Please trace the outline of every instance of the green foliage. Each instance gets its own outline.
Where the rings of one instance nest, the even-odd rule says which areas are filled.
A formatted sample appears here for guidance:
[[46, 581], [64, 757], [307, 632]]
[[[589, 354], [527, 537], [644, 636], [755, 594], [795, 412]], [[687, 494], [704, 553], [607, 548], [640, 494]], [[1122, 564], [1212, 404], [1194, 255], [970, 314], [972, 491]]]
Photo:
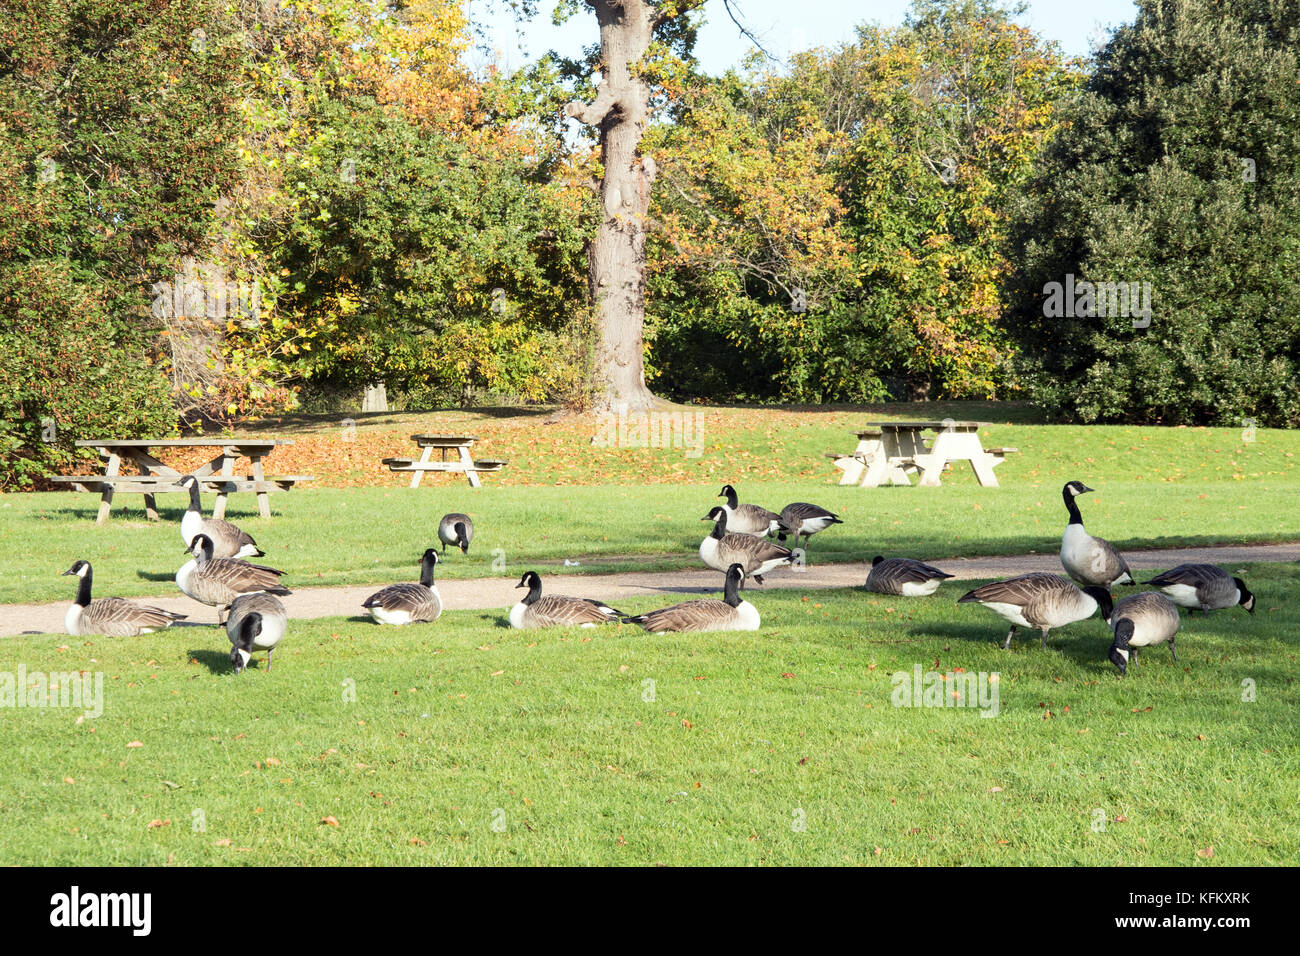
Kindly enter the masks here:
[[[1256, 422], [1292, 426], [1300, 422], [1300, 292], [1294, 280], [1300, 261], [1300, 9], [1296, 2], [1221, 4], [1192, 0], [1181, 4], [1142, 2], [1136, 24], [1120, 29], [1101, 55], [1086, 89], [1065, 112], [1069, 130], [1048, 151], [1018, 204], [1015, 234], [1015, 322], [1036, 400], [1065, 418], [1081, 421], [1132, 421], [1167, 424]], [[1045, 317], [1045, 287], [1069, 274], [1078, 280], [1151, 283], [1150, 327], [1135, 327], [1130, 316]]]

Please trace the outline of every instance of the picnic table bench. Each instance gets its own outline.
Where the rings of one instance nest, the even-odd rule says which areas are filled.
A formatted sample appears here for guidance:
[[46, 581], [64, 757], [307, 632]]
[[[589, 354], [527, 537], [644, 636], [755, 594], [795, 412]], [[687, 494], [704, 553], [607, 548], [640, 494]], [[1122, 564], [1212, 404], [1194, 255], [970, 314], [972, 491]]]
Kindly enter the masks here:
[[[51, 481], [68, 485], [77, 492], [102, 492], [96, 523], [103, 524], [110, 515], [115, 492], [141, 493], [144, 497], [147, 518], [158, 521], [155, 494], [189, 492], [177, 482], [187, 474], [195, 475], [202, 489], [218, 492], [213, 517], [224, 518], [228, 495], [240, 492], [257, 493], [260, 516], [270, 518], [269, 493], [292, 488], [296, 482], [315, 480], [313, 475], [265, 476], [263, 458], [278, 446], [293, 444], [288, 439], [150, 439], [128, 440], [98, 439], [78, 440], [76, 446], [96, 449], [106, 465], [103, 475], [55, 476]], [[195, 447], [218, 448], [219, 452], [209, 461], [191, 472], [181, 472], [159, 460], [150, 449], [189, 448]], [[234, 469], [240, 458], [249, 458], [252, 472], [246, 475], [235, 474]], [[134, 463], [141, 470], [139, 475], [123, 475], [120, 470], [123, 459]]]
[[[852, 454], [844, 455], [832, 452], [827, 454], [844, 473], [839, 483], [875, 487], [885, 484], [910, 485], [909, 473], [920, 472], [920, 486], [939, 486], [941, 473], [956, 461], [969, 461], [981, 486], [998, 487], [993, 470], [1009, 454], [1018, 452], [1016, 448], [982, 448], [977, 432], [983, 423], [946, 419], [941, 421], [884, 422], [868, 423], [868, 428], [854, 433], [860, 441]], [[923, 433], [932, 430], [937, 433], [931, 444], [927, 445]]]
[[[382, 463], [388, 465], [391, 472], [413, 472], [409, 487], [417, 488], [425, 472], [435, 471], [464, 473], [472, 487], [482, 487], [478, 472], [500, 472], [509, 462], [505, 460], [493, 459], [474, 459], [469, 449], [478, 440], [476, 436], [432, 435], [416, 434], [410, 437], [422, 450], [419, 460], [401, 457], [383, 458]], [[435, 462], [431, 456], [436, 449], [441, 451], [441, 459]], [[458, 454], [455, 460], [448, 460], [448, 454], [452, 450]]]

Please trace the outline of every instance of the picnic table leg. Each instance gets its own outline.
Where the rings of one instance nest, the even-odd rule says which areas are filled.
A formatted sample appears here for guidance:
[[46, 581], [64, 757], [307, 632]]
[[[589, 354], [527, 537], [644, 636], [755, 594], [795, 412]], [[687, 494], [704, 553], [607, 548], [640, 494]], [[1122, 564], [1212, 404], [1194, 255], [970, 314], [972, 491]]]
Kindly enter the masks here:
[[972, 456], [971, 464], [980, 485], [984, 487], [999, 487], [998, 482], [993, 470], [994, 456], [985, 453], [981, 456]]
[[[433, 450], [433, 446], [425, 445], [422, 452], [419, 464], [430, 463]], [[413, 474], [410, 483], [410, 488], [417, 488], [420, 484], [424, 472], [420, 469], [416, 469]]]
[[[268, 492], [260, 489], [257, 493], [259, 512], [260, 516], [265, 519], [269, 519], [271, 515]], [[264, 481], [264, 475], [262, 457], [259, 455], [252, 458], [252, 467], [254, 480], [258, 482]]]
[[[101, 497], [101, 501], [98, 511], [96, 524], [104, 524], [110, 515], [113, 498], [113, 487], [111, 483], [104, 483]], [[110, 453], [105, 474], [105, 478], [119, 475], [120, 457], [117, 453]]]
[[[156, 500], [154, 494], [146, 492], [143, 495], [147, 520], [158, 521], [159, 517], [156, 507]], [[142, 475], [150, 475], [155, 473], [148, 462], [139, 458], [134, 458], [140, 470]]]
[[[227, 492], [224, 484], [218, 492], [212, 517], [216, 519], [224, 518], [227, 502]], [[219, 474], [225, 477], [231, 477], [234, 457], [229, 454], [223, 454], [221, 468]]]
[[458, 450], [461, 463], [465, 466], [467, 477], [471, 486], [477, 488], [481, 487], [481, 481], [478, 477], [477, 473], [474, 469], [474, 465], [471, 453], [467, 446], [460, 446]]

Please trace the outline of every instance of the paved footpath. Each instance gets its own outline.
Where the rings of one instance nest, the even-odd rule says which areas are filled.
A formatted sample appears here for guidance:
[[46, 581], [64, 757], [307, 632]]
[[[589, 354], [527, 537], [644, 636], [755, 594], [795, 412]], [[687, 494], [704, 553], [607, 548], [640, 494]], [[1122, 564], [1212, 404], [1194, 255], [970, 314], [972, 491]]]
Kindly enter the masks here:
[[[720, 592], [721, 576], [710, 569], [659, 572], [629, 572], [600, 575], [571, 575], [543, 577], [544, 593], [558, 593], [610, 602], [661, 593], [669, 604], [688, 596]], [[1229, 567], [1249, 563], [1300, 562], [1300, 543], [1149, 550], [1124, 550], [1124, 556], [1134, 571], [1167, 568], [1184, 562], [1215, 563]], [[447, 610], [507, 609], [523, 594], [515, 587], [524, 568], [500, 577], [439, 581], [438, 588]], [[371, 585], [298, 589], [282, 599], [291, 618], [314, 618], [362, 614], [362, 601], [384, 585]], [[1056, 552], [1043, 554], [937, 559], [930, 562], [960, 579], [998, 578], [1034, 571], [1063, 572]], [[808, 566], [803, 572], [777, 571], [765, 575], [765, 586], [751, 585], [753, 591], [781, 588], [821, 589], [863, 586], [870, 566], [867, 562]], [[22, 634], [63, 633], [63, 619], [71, 601], [35, 605], [0, 605], [0, 638]], [[189, 615], [185, 624], [215, 624], [217, 610], [178, 594], [174, 596], [135, 598], [144, 603]]]

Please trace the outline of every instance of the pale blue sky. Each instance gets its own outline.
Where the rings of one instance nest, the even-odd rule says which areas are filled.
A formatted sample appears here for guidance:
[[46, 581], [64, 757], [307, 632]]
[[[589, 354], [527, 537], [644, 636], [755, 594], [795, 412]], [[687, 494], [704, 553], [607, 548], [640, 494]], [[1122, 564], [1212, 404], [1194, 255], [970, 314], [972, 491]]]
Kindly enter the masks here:
[[[792, 52], [816, 46], [833, 46], [852, 37], [855, 24], [871, 21], [887, 26], [900, 25], [911, 6], [910, 0], [735, 0], [732, 7], [739, 10], [745, 23], [775, 57], [784, 57]], [[488, 24], [503, 66], [510, 71], [552, 48], [567, 54], [577, 54], [584, 45], [599, 40], [594, 16], [582, 13], [560, 28], [549, 23], [554, 0], [539, 0], [540, 13], [535, 20], [522, 26], [523, 46], [516, 42], [514, 21], [502, 11], [490, 17], [486, 0], [467, 0], [472, 19]], [[1107, 37], [1109, 29], [1133, 20], [1137, 10], [1132, 0], [1093, 0], [1084, 4], [1065, 0], [1031, 0], [1023, 23], [1060, 45], [1067, 54], [1084, 56]], [[751, 47], [727, 15], [721, 0], [710, 0], [706, 7], [707, 21], [695, 50], [706, 72], [716, 75], [739, 64]], [[482, 57], [475, 55], [476, 65], [482, 65]]]

